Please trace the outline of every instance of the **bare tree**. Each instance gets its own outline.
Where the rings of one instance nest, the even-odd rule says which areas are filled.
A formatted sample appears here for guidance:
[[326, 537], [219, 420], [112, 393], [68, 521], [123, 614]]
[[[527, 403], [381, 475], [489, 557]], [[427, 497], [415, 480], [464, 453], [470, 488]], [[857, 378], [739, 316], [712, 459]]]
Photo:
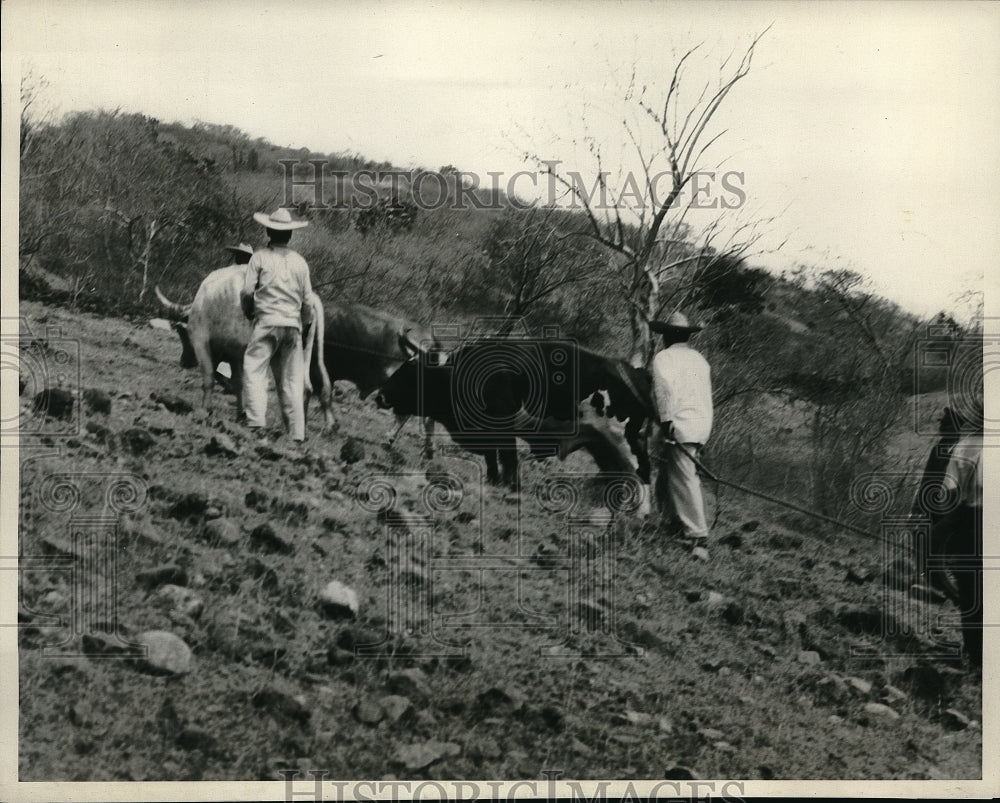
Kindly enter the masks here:
[[588, 281], [598, 268], [606, 264], [606, 258], [594, 249], [569, 236], [557, 223], [558, 210], [554, 207], [541, 208], [532, 206], [528, 211], [509, 209], [494, 222], [487, 234], [483, 248], [486, 261], [482, 268], [489, 272], [490, 280], [504, 294], [502, 314], [505, 322], [501, 327], [501, 334], [509, 332], [518, 320], [529, 314], [540, 302], [551, 297], [563, 288]]
[[[625, 136], [640, 168], [638, 177], [631, 172], [617, 174], [620, 184], [611, 181], [602, 144], [591, 139], [587, 145], [597, 173], [595, 185], [588, 191], [578, 173], [559, 169], [556, 162], [537, 160], [574, 199], [590, 223], [585, 235], [611, 253], [619, 290], [628, 307], [632, 341], [630, 360], [636, 365], [645, 365], [653, 354], [648, 321], [663, 313], [662, 285], [666, 276], [686, 265], [706, 263], [721, 254], [748, 256], [763, 235], [761, 224], [741, 227], [724, 238], [722, 226], [712, 224], [693, 248], [685, 215], [697, 198], [696, 180], [707, 152], [725, 132], [711, 131], [715, 115], [735, 86], [749, 73], [754, 51], [766, 29], [753, 40], [733, 68], [729, 69], [730, 59], [723, 64], [718, 86], [705, 85], [690, 108], [683, 108], [680, 93], [687, 61], [699, 48], [691, 48], [677, 62], [664, 97], [655, 99], [649, 87], [637, 86], [634, 71], [623, 97], [626, 107], [638, 110], [639, 119], [653, 125], [657, 144], [648, 146], [640, 135], [638, 123], [623, 121]], [[696, 187], [685, 207], [677, 203], [686, 189]], [[663, 195], [658, 182], [663, 175], [669, 178], [669, 189]], [[630, 206], [625, 199], [637, 201]]]

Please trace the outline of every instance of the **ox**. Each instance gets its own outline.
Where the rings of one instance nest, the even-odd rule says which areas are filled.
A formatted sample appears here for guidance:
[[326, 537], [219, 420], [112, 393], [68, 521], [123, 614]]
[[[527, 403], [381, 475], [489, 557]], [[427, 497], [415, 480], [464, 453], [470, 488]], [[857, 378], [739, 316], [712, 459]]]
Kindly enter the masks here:
[[[338, 303], [328, 302], [325, 306], [324, 336], [320, 337], [323, 360], [313, 359], [310, 368], [316, 385], [322, 388], [319, 373], [324, 367], [331, 381], [348, 380], [356, 386], [362, 399], [366, 398], [383, 385], [398, 368], [416, 355], [425, 352], [433, 356], [436, 342], [431, 332], [408, 320], [359, 304]], [[427, 418], [424, 422], [424, 456], [433, 457], [433, 419]], [[397, 415], [397, 427], [385, 440], [390, 447], [409, 415]]]
[[516, 437], [526, 441], [535, 456], [559, 455], [606, 440], [591, 423], [580, 427], [580, 402], [593, 397], [595, 410], [609, 400], [602, 413], [625, 424], [625, 437], [637, 462], [637, 470], [647, 501], [650, 467], [642, 426], [651, 413], [651, 381], [647, 372], [565, 341], [484, 338], [458, 347], [443, 360], [410, 360], [383, 385], [376, 399], [378, 405], [403, 415], [423, 414], [443, 424], [456, 444], [486, 459], [488, 482], [518, 487]]
[[[244, 317], [240, 302], [240, 293], [243, 287], [245, 266], [235, 265], [212, 271], [202, 282], [191, 304], [183, 305], [171, 301], [155, 286], [155, 293], [170, 315], [173, 327], [182, 341], [181, 365], [186, 368], [200, 366], [202, 373], [202, 407], [211, 412], [213, 384], [223, 377], [217, 370], [221, 362], [229, 363], [231, 375], [229, 384], [236, 396], [238, 417], [242, 416], [242, 384], [243, 356], [251, 334], [252, 323]], [[308, 372], [305, 381], [306, 399], [311, 389], [311, 381], [318, 387], [326, 428], [332, 423], [330, 380], [322, 365], [317, 370]], [[317, 339], [322, 340], [325, 320], [323, 302], [313, 292], [310, 298], [313, 320], [306, 329], [304, 352], [311, 355]]]

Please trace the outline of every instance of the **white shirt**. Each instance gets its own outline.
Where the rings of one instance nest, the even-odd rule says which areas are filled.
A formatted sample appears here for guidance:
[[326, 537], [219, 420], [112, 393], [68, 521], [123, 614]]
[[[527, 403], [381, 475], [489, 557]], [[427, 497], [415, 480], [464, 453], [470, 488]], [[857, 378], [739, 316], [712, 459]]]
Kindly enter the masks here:
[[653, 390], [660, 421], [673, 423], [677, 442], [705, 444], [710, 436], [713, 419], [713, 412], [710, 367], [704, 357], [685, 343], [677, 343], [658, 352], [652, 361]]
[[287, 326], [302, 329], [301, 311], [311, 295], [312, 289], [307, 263], [298, 253], [285, 246], [269, 246], [255, 252], [246, 267], [243, 294], [255, 296], [255, 320], [263, 326]]

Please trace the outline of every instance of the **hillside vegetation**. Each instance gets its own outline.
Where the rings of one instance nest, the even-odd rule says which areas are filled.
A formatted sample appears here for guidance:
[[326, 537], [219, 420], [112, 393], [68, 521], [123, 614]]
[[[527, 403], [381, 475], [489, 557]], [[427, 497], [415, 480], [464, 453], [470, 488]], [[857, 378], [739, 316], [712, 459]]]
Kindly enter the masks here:
[[[848, 496], [852, 479], [868, 471], [917, 466], [917, 454], [900, 455], [893, 444], [913, 426], [912, 395], [950, 390], [949, 367], [913, 369], [928, 325], [866, 290], [860, 275], [815, 264], [778, 278], [726, 254], [709, 253], [673, 271], [661, 292], [668, 309], [676, 305], [708, 326], [695, 342], [712, 363], [719, 420], [705, 459], [723, 475], [805, 503], [826, 514], [857, 518]], [[259, 246], [262, 233], [250, 214], [285, 202], [283, 161], [297, 160], [296, 180], [306, 181], [314, 175], [306, 160], [325, 160], [327, 172], [341, 171], [347, 186], [361, 173], [393, 169], [352, 154], [327, 154], [276, 146], [228, 126], [167, 124], [145, 116], [87, 111], [50, 124], [23, 117], [21, 137], [20, 262], [21, 297], [131, 318], [159, 314], [152, 288], [157, 284], [173, 299], [190, 301], [204, 275], [228, 261], [221, 246], [246, 240]], [[559, 209], [525, 209], [502, 196], [479, 193], [482, 208], [416, 207], [404, 181], [395, 200], [386, 186], [369, 193], [335, 189], [330, 178], [322, 200], [341, 199], [340, 209], [315, 209], [312, 187], [295, 186], [296, 210], [312, 223], [294, 243], [311, 264], [314, 285], [323, 298], [362, 302], [427, 323], [470, 324], [481, 318], [523, 318], [530, 332], [557, 323], [561, 334], [616, 357], [629, 355], [628, 311], [613, 287], [614, 273], [605, 269], [608, 257], [583, 235], [588, 225], [582, 215]], [[936, 342], [954, 351], [974, 335], [944, 315], [937, 317]], [[436, 186], [458, 190], [455, 167], [438, 170]], [[393, 199], [410, 211], [404, 226], [386, 212]], [[699, 253], [692, 242], [671, 245], [673, 252]], [[918, 409], [929, 422], [941, 411]]]

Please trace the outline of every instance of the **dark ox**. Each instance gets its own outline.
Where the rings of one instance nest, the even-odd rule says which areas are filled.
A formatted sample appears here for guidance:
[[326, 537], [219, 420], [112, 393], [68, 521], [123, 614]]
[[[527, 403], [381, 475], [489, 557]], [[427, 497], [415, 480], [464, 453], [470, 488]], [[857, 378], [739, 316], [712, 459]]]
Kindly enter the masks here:
[[[309, 371], [317, 388], [329, 388], [320, 381], [319, 373], [324, 367], [331, 381], [342, 380], [350, 381], [356, 386], [362, 399], [367, 398], [414, 355], [429, 350], [436, 343], [430, 331], [411, 321], [359, 304], [328, 302], [325, 306], [324, 336], [319, 339], [322, 343], [323, 367], [313, 355]], [[424, 455], [433, 456], [433, 422], [428, 418], [425, 422]], [[409, 415], [397, 415], [397, 428], [386, 438], [390, 446]]]
[[[383, 385], [377, 397], [378, 405], [404, 415], [423, 414], [443, 424], [456, 444], [486, 459], [488, 481], [517, 488], [517, 437], [527, 442], [535, 456], [560, 455], [607, 440], [592, 423], [581, 423], [581, 401], [592, 399], [605, 415], [625, 423], [624, 436], [636, 460], [639, 479], [648, 487], [650, 466], [642, 429], [651, 409], [651, 380], [647, 372], [564, 341], [531, 340], [530, 346], [512, 340], [491, 338], [464, 344], [439, 361], [411, 360], [405, 364]], [[601, 465], [600, 453], [592, 452]]]
[[930, 522], [929, 545], [918, 544], [917, 557], [918, 571], [925, 572], [932, 585], [945, 593], [960, 611], [963, 644], [973, 669], [982, 665], [983, 593], [982, 421], [967, 421], [947, 407], [940, 422], [939, 439], [931, 449], [914, 502], [912, 514]]
[[[172, 318], [172, 326], [182, 341], [181, 366], [187, 368], [199, 366], [202, 373], [202, 406], [211, 413], [213, 388], [216, 381], [228, 386], [236, 396], [238, 417], [242, 415], [242, 390], [243, 358], [251, 333], [252, 324], [244, 316], [240, 302], [240, 293], [243, 287], [245, 266], [229, 266], [211, 272], [202, 282], [191, 304], [183, 305], [171, 301], [155, 286], [155, 293]], [[313, 292], [310, 298], [313, 321], [303, 334], [305, 354], [312, 353], [315, 341], [323, 337], [324, 314], [323, 303]], [[311, 382], [318, 388], [324, 415], [324, 428], [333, 423], [330, 405], [330, 381], [323, 371], [310, 372], [305, 377], [305, 394], [312, 391]], [[217, 369], [221, 363], [229, 364], [231, 377], [227, 380]]]

